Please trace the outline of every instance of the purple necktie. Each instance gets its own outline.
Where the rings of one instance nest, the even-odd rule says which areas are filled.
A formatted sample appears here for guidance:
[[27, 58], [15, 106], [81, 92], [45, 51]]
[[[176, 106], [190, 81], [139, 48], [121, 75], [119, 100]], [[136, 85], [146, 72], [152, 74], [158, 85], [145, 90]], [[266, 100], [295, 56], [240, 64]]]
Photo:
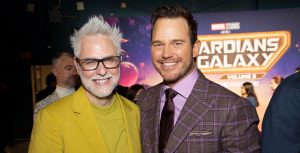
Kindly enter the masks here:
[[165, 104], [163, 108], [160, 123], [160, 128], [159, 147], [159, 152], [161, 153], [165, 152], [163, 151], [168, 141], [168, 139], [172, 131], [174, 123], [175, 108], [174, 104], [173, 99], [178, 93], [174, 90], [170, 88], [169, 88], [165, 90], [166, 99]]

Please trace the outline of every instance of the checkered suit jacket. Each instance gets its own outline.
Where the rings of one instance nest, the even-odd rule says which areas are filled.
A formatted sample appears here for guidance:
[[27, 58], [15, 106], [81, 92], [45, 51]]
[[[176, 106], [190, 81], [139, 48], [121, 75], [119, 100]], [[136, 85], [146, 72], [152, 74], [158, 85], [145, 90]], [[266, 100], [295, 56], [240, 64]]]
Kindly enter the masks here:
[[[199, 70], [199, 77], [181, 112], [170, 136], [164, 153], [201, 153], [230, 152], [259, 152], [260, 148], [259, 141], [259, 134], [257, 126], [258, 122], [258, 117], [255, 108], [248, 102], [234, 93], [223, 87], [205, 78], [205, 77]], [[138, 102], [141, 112], [141, 137], [143, 153], [158, 153], [159, 140], [160, 108], [160, 96], [162, 88], [162, 84], [159, 84], [144, 91], [140, 97]]]

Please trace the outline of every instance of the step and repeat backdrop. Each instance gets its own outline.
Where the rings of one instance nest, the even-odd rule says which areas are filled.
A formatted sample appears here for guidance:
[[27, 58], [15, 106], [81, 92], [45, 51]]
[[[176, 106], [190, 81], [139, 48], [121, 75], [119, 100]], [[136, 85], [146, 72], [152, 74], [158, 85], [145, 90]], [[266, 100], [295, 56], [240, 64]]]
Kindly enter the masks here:
[[[217, 13], [194, 13], [194, 17], [198, 22], [198, 39], [202, 42], [197, 59], [197, 68], [203, 72], [206, 77], [218, 83], [241, 96], [241, 85], [245, 82], [251, 82], [254, 86], [260, 105], [256, 108], [261, 121], [263, 117], [265, 111], [273, 92], [270, 86], [272, 77], [276, 76], [280, 76], [284, 78], [294, 73], [295, 69], [300, 66], [300, 8], [292, 9], [253, 11]], [[130, 86], [137, 83], [147, 86], [152, 86], [162, 81], [162, 79], [152, 66], [151, 57], [150, 31], [151, 31], [150, 17], [109, 17], [105, 20], [110, 23], [119, 26], [124, 35], [122, 46], [123, 52], [123, 62], [121, 66], [121, 75], [120, 84], [124, 86]], [[261, 122], [259, 128], [261, 129]]]

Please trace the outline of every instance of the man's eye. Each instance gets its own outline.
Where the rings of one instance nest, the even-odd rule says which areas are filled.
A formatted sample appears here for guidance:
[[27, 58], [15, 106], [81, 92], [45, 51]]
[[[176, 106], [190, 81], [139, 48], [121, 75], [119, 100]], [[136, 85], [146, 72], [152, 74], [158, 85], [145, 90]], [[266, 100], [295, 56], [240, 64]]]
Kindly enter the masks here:
[[85, 64], [91, 64], [95, 63], [95, 60], [86, 60], [82, 62]]
[[155, 47], [160, 47], [164, 45], [160, 43], [156, 43], [152, 45]]
[[108, 61], [111, 62], [115, 60], [115, 58], [107, 58], [105, 59], [104, 60], [104, 61]]
[[65, 66], [65, 69], [69, 71], [71, 71], [73, 68], [73, 66]]
[[172, 44], [175, 46], [179, 46], [183, 44], [180, 42], [176, 42]]

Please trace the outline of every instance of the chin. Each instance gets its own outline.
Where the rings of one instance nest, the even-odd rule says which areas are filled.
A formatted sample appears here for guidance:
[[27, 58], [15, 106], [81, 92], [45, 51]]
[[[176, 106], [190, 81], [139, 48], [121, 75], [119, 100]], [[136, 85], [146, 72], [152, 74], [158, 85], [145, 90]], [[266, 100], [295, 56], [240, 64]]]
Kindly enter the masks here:
[[107, 89], [95, 89], [93, 93], [94, 93], [94, 95], [100, 98], [104, 98], [109, 96], [113, 93], [113, 89], [109, 89], [105, 88]]
[[165, 84], [169, 85], [167, 84], [172, 84], [176, 83], [179, 79], [178, 77], [163, 77], [163, 82], [164, 80]]
[[101, 98], [106, 98], [112, 95], [112, 93], [108, 93], [110, 94], [98, 94], [98, 96], [96, 97]]
[[163, 72], [165, 73], [161, 73], [161, 77], [162, 75], [163, 80], [168, 81], [174, 81], [178, 80], [179, 76], [180, 78], [179, 74], [175, 74], [171, 72]]

